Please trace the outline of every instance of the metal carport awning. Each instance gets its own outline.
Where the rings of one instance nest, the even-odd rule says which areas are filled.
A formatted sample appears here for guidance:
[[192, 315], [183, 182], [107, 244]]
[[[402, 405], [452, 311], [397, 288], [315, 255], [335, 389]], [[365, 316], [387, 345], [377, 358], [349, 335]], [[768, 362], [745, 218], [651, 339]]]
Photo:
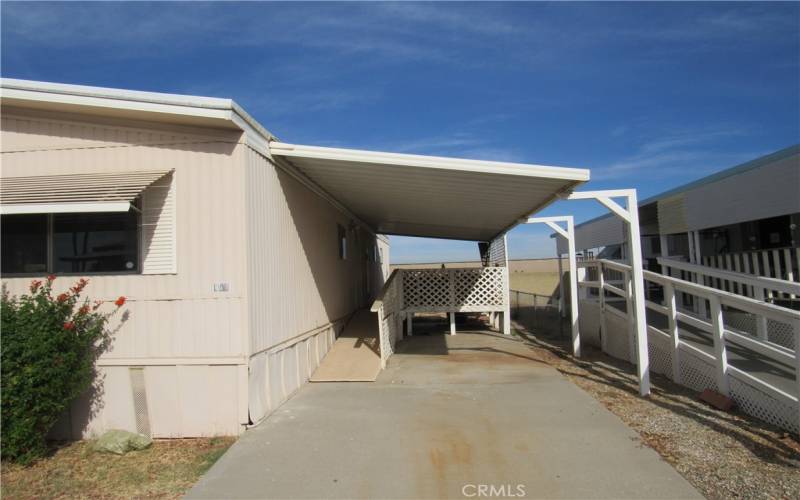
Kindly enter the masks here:
[[287, 162], [367, 224], [377, 233], [481, 241], [491, 240], [589, 179], [589, 170], [535, 165], [308, 146], [271, 142], [270, 151], [274, 158]]
[[143, 190], [173, 170], [147, 170], [145, 171], [70, 174], [43, 176], [6, 177], [0, 179], [0, 214], [78, 213], [85, 212], [128, 212], [132, 203]]

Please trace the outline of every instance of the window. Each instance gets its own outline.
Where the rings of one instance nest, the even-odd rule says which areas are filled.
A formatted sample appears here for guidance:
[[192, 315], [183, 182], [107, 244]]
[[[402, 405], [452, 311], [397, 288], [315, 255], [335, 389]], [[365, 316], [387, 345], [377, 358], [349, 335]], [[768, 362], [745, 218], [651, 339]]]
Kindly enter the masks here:
[[338, 233], [339, 255], [340, 260], [347, 260], [347, 236], [346, 229], [341, 225], [337, 225]]
[[122, 213], [92, 213], [37, 215], [2, 215], [2, 274], [29, 274], [56, 273], [70, 274], [113, 273], [130, 273], [139, 271], [139, 246], [138, 215], [135, 210]]
[[138, 245], [137, 216], [133, 210], [123, 213], [79, 214], [58, 214], [53, 216], [53, 229], [52, 242], [53, 252], [52, 271], [58, 273], [79, 273], [132, 272], [138, 269]]
[[47, 272], [47, 255], [48, 215], [3, 215], [0, 222], [2, 245], [1, 265], [3, 274], [39, 274]]

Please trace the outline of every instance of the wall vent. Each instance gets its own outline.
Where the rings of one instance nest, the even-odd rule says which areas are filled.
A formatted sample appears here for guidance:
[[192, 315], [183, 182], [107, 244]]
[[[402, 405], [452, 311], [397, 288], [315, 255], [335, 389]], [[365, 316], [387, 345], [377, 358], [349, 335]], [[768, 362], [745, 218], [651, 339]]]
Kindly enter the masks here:
[[151, 435], [145, 380], [144, 373], [144, 368], [140, 367], [131, 367], [129, 369], [134, 409], [135, 414], [136, 428], [137, 432], [147, 436]]

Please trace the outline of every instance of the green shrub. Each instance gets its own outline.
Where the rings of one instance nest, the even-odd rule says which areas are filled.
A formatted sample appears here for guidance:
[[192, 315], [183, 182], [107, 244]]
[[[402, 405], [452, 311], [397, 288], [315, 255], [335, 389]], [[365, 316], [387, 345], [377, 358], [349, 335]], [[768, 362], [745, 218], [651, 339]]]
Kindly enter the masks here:
[[0, 452], [2, 459], [28, 464], [47, 453], [46, 436], [72, 401], [90, 387], [94, 378], [94, 362], [108, 344], [110, 333], [107, 329], [108, 319], [126, 302], [123, 296], [115, 302], [116, 308], [112, 312], [100, 313], [101, 301], [90, 303], [89, 299], [81, 299], [81, 294], [88, 281], [82, 278], [66, 292], [53, 297], [53, 282], [56, 276], [49, 276], [45, 281], [33, 280], [30, 286], [30, 293], [18, 297], [10, 296], [4, 286], [0, 308], [0, 325], [2, 336], [0, 347], [0, 374], [2, 433], [0, 440]]

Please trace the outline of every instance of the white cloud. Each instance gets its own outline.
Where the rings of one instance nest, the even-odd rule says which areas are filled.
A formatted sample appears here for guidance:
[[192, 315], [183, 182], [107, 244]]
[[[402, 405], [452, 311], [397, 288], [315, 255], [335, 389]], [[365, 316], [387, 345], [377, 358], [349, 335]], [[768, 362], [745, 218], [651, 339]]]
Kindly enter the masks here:
[[672, 129], [666, 128], [660, 133], [651, 132], [652, 138], [642, 141], [631, 154], [604, 166], [598, 166], [592, 169], [592, 181], [646, 176], [652, 180], [679, 177], [687, 177], [695, 178], [736, 164], [757, 157], [760, 152], [742, 151], [730, 147], [730, 143], [738, 138], [756, 134], [756, 131], [744, 127], [726, 126]]

